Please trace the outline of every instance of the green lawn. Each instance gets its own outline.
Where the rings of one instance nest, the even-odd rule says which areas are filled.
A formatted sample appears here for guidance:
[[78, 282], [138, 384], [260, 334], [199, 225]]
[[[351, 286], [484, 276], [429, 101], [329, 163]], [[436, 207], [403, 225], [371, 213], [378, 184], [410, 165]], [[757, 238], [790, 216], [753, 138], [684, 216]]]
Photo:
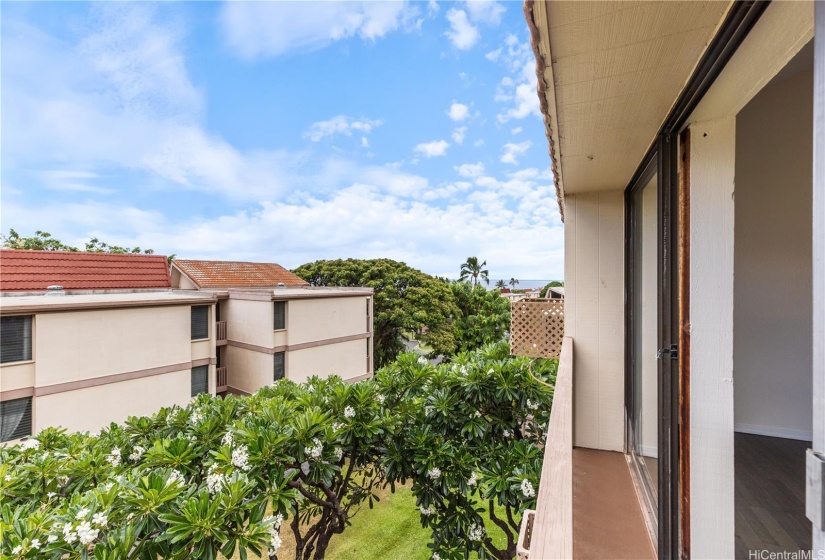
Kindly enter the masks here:
[[[415, 501], [409, 488], [401, 487], [393, 494], [389, 494], [376, 504], [372, 510], [364, 508], [353, 518], [352, 523], [341, 535], [336, 535], [331, 542], [326, 557], [330, 560], [427, 560], [432, 556], [426, 545], [429, 541], [429, 530], [421, 528], [419, 513], [415, 505]], [[499, 528], [488, 522], [487, 529], [497, 547], [506, 543], [506, 538]], [[505, 514], [502, 509], [496, 513], [503, 518]], [[470, 558], [478, 558], [474, 553]]]

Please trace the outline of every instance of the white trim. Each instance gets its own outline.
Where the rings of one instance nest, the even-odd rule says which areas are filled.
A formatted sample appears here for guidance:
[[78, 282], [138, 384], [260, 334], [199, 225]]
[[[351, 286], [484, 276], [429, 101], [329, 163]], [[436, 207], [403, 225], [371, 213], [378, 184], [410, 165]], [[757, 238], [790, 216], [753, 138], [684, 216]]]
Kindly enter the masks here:
[[750, 424], [735, 423], [734, 428], [734, 432], [748, 434], [758, 435], [805, 441], [812, 441], [812, 431], [806, 431], [775, 427]]
[[643, 445], [639, 445], [639, 450], [643, 458], [649, 458], [658, 459], [658, 446]]

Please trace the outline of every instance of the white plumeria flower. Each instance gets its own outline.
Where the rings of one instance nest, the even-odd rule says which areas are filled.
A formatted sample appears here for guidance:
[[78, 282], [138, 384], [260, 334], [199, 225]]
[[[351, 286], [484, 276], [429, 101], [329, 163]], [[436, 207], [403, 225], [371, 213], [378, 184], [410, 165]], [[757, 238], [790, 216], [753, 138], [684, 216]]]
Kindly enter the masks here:
[[191, 420], [193, 424], [196, 424], [201, 422], [203, 418], [202, 413], [198, 410], [194, 410], [191, 415]]
[[180, 472], [176, 470], [172, 470], [172, 471], [167, 482], [171, 484], [172, 483], [179, 482], [184, 484], [185, 480], [183, 476]]
[[209, 468], [207, 475], [206, 480], [207, 487], [210, 494], [214, 494], [220, 490], [223, 486], [225, 482], [225, 476], [221, 473], [215, 471], [215, 464]]
[[23, 548], [22, 545], [17, 545], [12, 551], [12, 552], [14, 555], [18, 555], [21, 553]]
[[333, 422], [332, 427], [332, 428], [334, 431], [338, 431], [344, 427], [344, 426], [342, 423], [338, 422]]
[[76, 514], [75, 518], [79, 520], [84, 519], [87, 517], [90, 511], [89, 508], [83, 508], [80, 510]]
[[244, 471], [249, 470], [250, 467], [248, 463], [248, 453], [247, 448], [244, 444], [235, 449], [232, 453], [232, 464], [236, 467]]
[[4, 479], [6, 482], [10, 482], [12, 479], [11, 475], [7, 474], [8, 475], [5, 475]]
[[77, 530], [77, 535], [79, 540], [81, 544], [90, 544], [97, 536], [100, 530], [92, 528], [90, 522], [84, 521], [78, 525]]
[[474, 471], [471, 475], [467, 482], [468, 486], [474, 486], [477, 484], [478, 480], [478, 476], [476, 472]]
[[36, 439], [27, 439], [21, 443], [21, 448], [24, 450], [35, 450], [39, 448], [40, 442]]
[[419, 364], [426, 365], [429, 363], [427, 359], [423, 356], [420, 356], [417, 361], [418, 361]]
[[121, 459], [121, 450], [115, 446], [107, 457], [107, 461], [111, 464], [116, 467], [120, 465]]
[[512, 433], [510, 430], [506, 429], [505, 428], [502, 432], [502, 435], [506, 438], [507, 438], [511, 437]]
[[479, 411], [477, 409], [474, 413], [474, 416], [477, 417], [481, 417], [482, 415], [483, 414]]
[[274, 529], [270, 531], [270, 541], [269, 554], [273, 555], [279, 550], [282, 545], [282, 540], [277, 530]]
[[34, 538], [36, 539], [32, 539], [30, 546], [35, 549], [39, 549], [41, 545], [39, 539]]
[[222, 445], [231, 447], [233, 443], [233, 436], [231, 432], [226, 432], [221, 441]]
[[429, 516], [434, 514], [436, 510], [432, 507], [428, 507], [420, 506], [420, 513], [425, 516]]
[[104, 527], [107, 525], [107, 516], [103, 513], [97, 513], [93, 515], [92, 524]]
[[469, 540], [477, 542], [482, 541], [485, 535], [485, 531], [484, 527], [478, 524], [474, 524], [468, 531], [468, 536]]
[[337, 460], [339, 461], [341, 460], [343, 456], [343, 452], [342, 448], [338, 447], [337, 446], [334, 450], [334, 454], [335, 454]]
[[57, 541], [58, 540], [58, 536], [53, 534], [50, 534], [47, 539], [47, 543], [52, 543]]
[[524, 497], [531, 498], [535, 497], [535, 490], [531, 482], [527, 479], [523, 479], [521, 486], [521, 490]]
[[537, 410], [538, 408], [538, 404], [533, 402], [529, 399], [527, 399], [526, 404], [527, 408], [531, 409], [532, 410]]
[[346, 406], [344, 410], [344, 416], [347, 418], [352, 418], [357, 414], [352, 406]]
[[433, 554], [431, 560], [443, 560], [437, 552], [433, 552]]
[[380, 394], [377, 397], [377, 399], [380, 404], [384, 404], [385, 402], [385, 396]]
[[54, 492], [48, 492], [47, 494], [47, 498], [50, 500], [56, 496], [56, 493]]
[[323, 451], [323, 445], [321, 441], [317, 438], [313, 438], [313, 446], [305, 446], [304, 450], [305, 454], [309, 456], [309, 458], [313, 460], [317, 460], [322, 455]]
[[433, 467], [427, 471], [427, 476], [434, 480], [435, 480], [439, 478], [441, 476], [442, 472], [439, 467]]

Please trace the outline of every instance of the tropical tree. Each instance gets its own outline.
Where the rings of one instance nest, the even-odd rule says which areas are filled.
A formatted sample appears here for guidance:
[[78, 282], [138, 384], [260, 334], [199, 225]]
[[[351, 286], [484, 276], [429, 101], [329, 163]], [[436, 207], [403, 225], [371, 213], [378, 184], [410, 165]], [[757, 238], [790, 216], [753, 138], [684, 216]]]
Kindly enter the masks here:
[[[48, 232], [37, 230], [32, 237], [21, 237], [17, 231], [10, 229], [8, 236], [0, 235], [0, 239], [3, 248], [10, 249], [60, 251], [79, 252], [79, 248], [67, 245], [55, 238]], [[143, 250], [139, 247], [125, 247], [107, 244], [94, 237], [85, 244], [83, 251], [90, 252], [125, 254], [153, 254], [155, 250], [149, 249]]]
[[541, 289], [540, 296], [541, 298], [545, 298], [547, 294], [548, 289], [552, 287], [563, 287], [564, 283], [560, 281], [552, 281], [547, 284]]
[[[383, 462], [388, 480], [394, 485], [412, 479], [412, 490], [423, 526], [431, 531], [433, 558], [464, 560], [474, 551], [482, 558], [511, 559], [516, 556], [517, 538], [524, 510], [535, 506], [553, 389], [532, 377], [530, 360], [510, 357], [508, 344], [502, 342], [477, 352], [458, 355], [452, 363], [433, 366], [408, 354], [401, 356], [396, 364], [379, 372], [375, 377], [388, 403], [400, 402], [393, 409], [406, 420], [399, 431], [391, 436]], [[536, 360], [532, 367], [536, 375], [551, 383], [555, 377], [556, 361]], [[505, 546], [496, 546], [485, 528], [494, 525], [505, 534]]]
[[461, 265], [459, 280], [464, 281], [472, 279], [473, 287], [479, 283], [479, 279], [483, 280], [486, 284], [489, 284], [489, 271], [483, 267], [487, 266], [486, 260], [480, 263], [477, 257], [473, 256], [468, 258], [466, 262]]
[[495, 286], [496, 288], [501, 289], [505, 288], [506, 286], [506, 284], [504, 280], [503, 279], [499, 279], [496, 283]]
[[503, 340], [510, 323], [510, 308], [508, 300], [502, 297], [498, 291], [489, 291], [481, 286], [473, 286], [466, 282], [458, 282], [450, 285], [459, 314], [454, 318], [454, 330], [458, 351], [470, 351], [485, 345]]
[[512, 277], [508, 283], [511, 287], [511, 288], [515, 288], [515, 286], [519, 284], [519, 280]]
[[388, 434], [398, 428], [398, 416], [384, 408], [376, 383], [347, 384], [335, 377], [325, 381], [315, 378], [302, 386], [283, 380], [246, 398], [200, 396], [185, 407], [164, 408], [151, 417], [130, 417], [123, 426], [114, 423], [97, 435], [48, 428], [20, 445], [0, 448], [0, 557], [71, 559], [215, 558], [218, 552], [229, 558], [237, 551], [244, 560], [249, 552], [276, 560], [282, 532], [292, 530], [296, 544], [295, 559], [323, 558], [332, 535], [342, 532], [361, 506], [376, 499], [373, 490], [384, 484], [384, 471], [377, 467]]
[[404, 348], [401, 337], [403, 332], [415, 332], [419, 341], [432, 348], [435, 355], [451, 355], [455, 351], [456, 343], [452, 321], [458, 315], [449, 284], [399, 262], [388, 259], [361, 260], [357, 259], [315, 261], [298, 267], [293, 272], [314, 286], [359, 286], [374, 288], [374, 315], [373, 319], [374, 355], [376, 366], [381, 367], [392, 362]]

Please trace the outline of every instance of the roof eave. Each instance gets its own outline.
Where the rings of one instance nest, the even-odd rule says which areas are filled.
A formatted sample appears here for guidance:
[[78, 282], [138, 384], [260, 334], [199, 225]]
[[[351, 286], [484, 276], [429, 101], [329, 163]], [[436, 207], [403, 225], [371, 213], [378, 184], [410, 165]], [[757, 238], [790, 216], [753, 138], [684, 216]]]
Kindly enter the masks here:
[[525, 0], [523, 8], [525, 17], [531, 36], [530, 42], [536, 59], [537, 91], [548, 143], [552, 170], [561, 220], [564, 221], [564, 197], [563, 174], [559, 153], [557, 158], [558, 148], [560, 144], [558, 130], [554, 123], [558, 123], [553, 72], [545, 1]]

